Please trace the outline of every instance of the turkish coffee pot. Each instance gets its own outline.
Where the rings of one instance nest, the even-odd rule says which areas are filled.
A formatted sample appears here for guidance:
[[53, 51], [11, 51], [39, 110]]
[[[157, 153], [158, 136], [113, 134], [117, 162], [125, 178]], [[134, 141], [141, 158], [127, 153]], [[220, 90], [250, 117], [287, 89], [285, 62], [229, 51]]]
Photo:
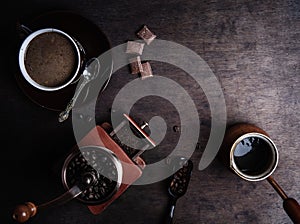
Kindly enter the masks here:
[[264, 130], [254, 125], [245, 123], [240, 123], [234, 125], [227, 129], [221, 148], [219, 152], [219, 156], [225, 166], [229, 168], [234, 173], [241, 178], [247, 181], [258, 181], [267, 180], [283, 200], [283, 208], [293, 222], [299, 224], [300, 222], [300, 204], [293, 198], [289, 197], [271, 175], [272, 175], [278, 165], [279, 153], [275, 144]]

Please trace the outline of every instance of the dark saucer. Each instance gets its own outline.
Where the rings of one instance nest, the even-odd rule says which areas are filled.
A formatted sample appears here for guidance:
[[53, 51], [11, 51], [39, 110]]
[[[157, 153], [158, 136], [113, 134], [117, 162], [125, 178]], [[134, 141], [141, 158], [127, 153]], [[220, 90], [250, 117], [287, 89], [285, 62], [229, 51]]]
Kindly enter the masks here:
[[[49, 12], [36, 17], [28, 21], [21, 21], [24, 25], [28, 27], [33, 31], [44, 28], [57, 28], [67, 33], [76, 39], [83, 47], [85, 51], [85, 58], [87, 60], [93, 57], [97, 57], [112, 47], [106, 35], [101, 31], [99, 27], [87, 19], [73, 12], [67, 11], [55, 11], [53, 12]], [[63, 89], [55, 91], [43, 91], [35, 88], [26, 81], [18, 68], [15, 73], [15, 77], [19, 86], [30, 99], [39, 105], [48, 109], [56, 111], [61, 111], [65, 109], [68, 103], [73, 96], [77, 87], [77, 83], [70, 85]], [[83, 96], [78, 99], [78, 103], [83, 104], [87, 101], [88, 97]], [[22, 42], [22, 39], [17, 47], [19, 49]], [[82, 91], [82, 95], [86, 94], [87, 91]], [[17, 61], [16, 65], [18, 66]], [[111, 62], [110, 66], [112, 66]]]

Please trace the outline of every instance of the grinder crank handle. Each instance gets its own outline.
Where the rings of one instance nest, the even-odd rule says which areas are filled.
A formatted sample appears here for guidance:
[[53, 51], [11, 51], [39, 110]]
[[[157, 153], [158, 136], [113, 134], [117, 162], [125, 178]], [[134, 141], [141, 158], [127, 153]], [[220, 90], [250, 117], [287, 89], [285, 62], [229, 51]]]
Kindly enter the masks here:
[[36, 215], [37, 211], [37, 210], [41, 210], [50, 207], [63, 204], [72, 199], [76, 197], [83, 192], [82, 191], [77, 185], [71, 188], [66, 192], [62, 195], [50, 201], [45, 203], [38, 206], [37, 206], [31, 202], [27, 202], [21, 205], [16, 206], [16, 207], [13, 212], [13, 219], [17, 221], [19, 223], [23, 223], [27, 221], [30, 218]]
[[37, 211], [37, 210], [41, 210], [63, 204], [71, 200], [79, 195], [85, 190], [96, 182], [96, 178], [94, 174], [89, 172], [88, 172], [83, 175], [81, 181], [71, 188], [66, 192], [60, 196], [50, 201], [37, 206], [31, 202], [27, 202], [21, 205], [16, 206], [16, 207], [13, 212], [13, 219], [17, 221], [19, 223], [24, 223], [30, 218], [36, 215]]
[[269, 176], [267, 179], [268, 181], [283, 200], [283, 207], [285, 211], [292, 221], [296, 224], [300, 224], [300, 206], [298, 202], [294, 199], [287, 196], [285, 192], [283, 190], [275, 180], [273, 177]]

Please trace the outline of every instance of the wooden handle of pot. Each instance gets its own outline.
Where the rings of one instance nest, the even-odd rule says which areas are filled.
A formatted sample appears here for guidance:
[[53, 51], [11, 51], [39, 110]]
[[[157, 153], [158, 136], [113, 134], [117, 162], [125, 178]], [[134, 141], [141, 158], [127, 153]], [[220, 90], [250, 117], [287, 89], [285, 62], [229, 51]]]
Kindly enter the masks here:
[[272, 176], [269, 176], [267, 179], [268, 181], [280, 196], [283, 200], [283, 207], [287, 214], [290, 218], [295, 224], [300, 224], [300, 206], [298, 202], [294, 199], [293, 198], [289, 198], [282, 188], [279, 185]]
[[19, 205], [14, 209], [13, 214], [13, 219], [15, 219], [18, 223], [22, 223], [26, 222], [29, 218], [34, 216], [37, 212], [37, 207], [31, 202], [26, 202], [25, 204], [21, 205]]
[[286, 198], [288, 199], [284, 199], [283, 203], [283, 207], [286, 212], [292, 221], [296, 224], [300, 224], [300, 206], [298, 202], [295, 199], [291, 198]]

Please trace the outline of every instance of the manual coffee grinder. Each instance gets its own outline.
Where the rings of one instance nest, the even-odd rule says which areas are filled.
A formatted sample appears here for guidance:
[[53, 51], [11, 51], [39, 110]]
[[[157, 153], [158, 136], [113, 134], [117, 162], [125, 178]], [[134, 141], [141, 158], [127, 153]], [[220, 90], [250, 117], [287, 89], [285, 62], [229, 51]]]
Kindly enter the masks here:
[[[140, 155], [150, 147], [156, 147], [155, 143], [144, 130], [147, 125], [146, 123], [141, 127], [130, 117], [124, 113], [123, 119], [114, 130], [109, 123], [105, 123], [92, 129], [74, 148], [65, 161], [61, 171], [62, 183], [67, 191], [60, 196], [48, 202], [38, 205], [31, 202], [27, 202], [22, 205], [18, 205], [13, 212], [13, 218], [20, 223], [24, 223], [30, 218], [36, 215], [38, 211], [44, 210], [50, 207], [56, 206], [65, 203], [74, 198], [87, 205], [90, 211], [94, 214], [99, 214], [110, 204], [115, 200], [135, 181], [142, 175], [142, 171], [146, 164]], [[132, 142], [135, 147], [130, 147], [121, 143], [118, 136], [127, 134], [130, 130], [142, 141]]]

